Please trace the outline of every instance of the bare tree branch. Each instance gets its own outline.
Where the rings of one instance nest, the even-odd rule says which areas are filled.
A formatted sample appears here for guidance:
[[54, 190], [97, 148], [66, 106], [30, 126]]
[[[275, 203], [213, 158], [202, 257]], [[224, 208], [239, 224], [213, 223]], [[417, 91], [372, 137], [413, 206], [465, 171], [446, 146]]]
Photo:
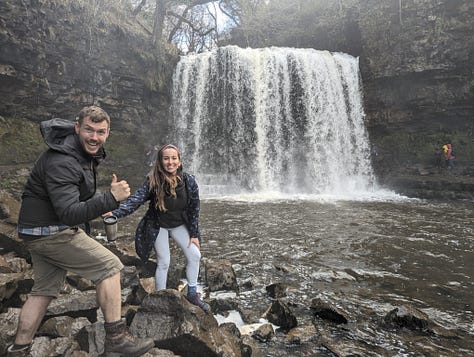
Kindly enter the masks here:
[[138, 6], [137, 4], [137, 7], [133, 10], [132, 15], [135, 16], [139, 13], [146, 4], [147, 0], [142, 0]]

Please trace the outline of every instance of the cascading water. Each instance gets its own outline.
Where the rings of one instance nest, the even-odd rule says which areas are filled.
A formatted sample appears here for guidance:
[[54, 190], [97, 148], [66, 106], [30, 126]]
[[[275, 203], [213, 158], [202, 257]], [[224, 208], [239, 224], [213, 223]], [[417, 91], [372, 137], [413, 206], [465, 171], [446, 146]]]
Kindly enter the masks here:
[[374, 181], [367, 133], [364, 124], [364, 116], [359, 78], [358, 59], [346, 54], [308, 49], [282, 48], [244, 49], [234, 46], [228, 46], [210, 52], [181, 57], [174, 75], [173, 102], [174, 140], [182, 148], [186, 169], [197, 176], [200, 186], [222, 193], [253, 192], [269, 191], [296, 194], [340, 194], [371, 190]]

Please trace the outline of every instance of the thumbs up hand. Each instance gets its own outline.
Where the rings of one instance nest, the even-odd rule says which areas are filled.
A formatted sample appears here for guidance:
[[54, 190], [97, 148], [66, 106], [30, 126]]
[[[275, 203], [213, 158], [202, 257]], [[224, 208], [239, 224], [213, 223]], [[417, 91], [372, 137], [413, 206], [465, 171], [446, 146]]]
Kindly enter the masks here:
[[124, 180], [118, 181], [116, 174], [113, 174], [111, 185], [111, 192], [114, 197], [118, 203], [119, 202], [122, 201], [126, 199], [130, 196], [130, 187], [128, 183]]

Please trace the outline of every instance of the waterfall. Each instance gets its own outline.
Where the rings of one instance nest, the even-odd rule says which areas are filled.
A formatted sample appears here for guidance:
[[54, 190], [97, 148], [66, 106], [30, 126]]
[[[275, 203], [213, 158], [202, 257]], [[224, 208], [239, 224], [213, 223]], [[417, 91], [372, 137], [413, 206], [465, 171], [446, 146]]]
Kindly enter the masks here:
[[172, 133], [174, 142], [182, 148], [184, 169], [195, 174], [201, 187], [207, 188], [212, 192], [228, 193], [249, 192], [279, 192], [293, 194], [310, 194], [339, 193], [369, 190], [374, 182], [367, 132], [365, 128], [358, 63], [358, 59], [346, 54], [308, 49], [284, 48], [243, 49], [235, 46], [227, 46], [206, 53], [183, 56], [177, 65], [173, 78]]

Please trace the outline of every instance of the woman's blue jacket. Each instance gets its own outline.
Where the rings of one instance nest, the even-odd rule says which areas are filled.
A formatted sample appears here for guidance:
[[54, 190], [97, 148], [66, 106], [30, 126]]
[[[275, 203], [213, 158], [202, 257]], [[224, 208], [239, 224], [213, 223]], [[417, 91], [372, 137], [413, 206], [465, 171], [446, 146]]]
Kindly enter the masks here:
[[[149, 201], [149, 206], [147, 211], [138, 225], [135, 236], [135, 246], [137, 253], [143, 261], [147, 261], [151, 253], [152, 248], [160, 227], [159, 213], [156, 207], [156, 192], [149, 189], [150, 184], [148, 175], [143, 184], [126, 200], [120, 203], [119, 208], [112, 211], [112, 214], [120, 218], [131, 214], [147, 201]], [[199, 216], [200, 206], [199, 191], [197, 183], [193, 175], [183, 172], [183, 177], [187, 194], [187, 204], [183, 214], [183, 219], [189, 231], [190, 237], [198, 238], [201, 243], [201, 235], [199, 229]]]

